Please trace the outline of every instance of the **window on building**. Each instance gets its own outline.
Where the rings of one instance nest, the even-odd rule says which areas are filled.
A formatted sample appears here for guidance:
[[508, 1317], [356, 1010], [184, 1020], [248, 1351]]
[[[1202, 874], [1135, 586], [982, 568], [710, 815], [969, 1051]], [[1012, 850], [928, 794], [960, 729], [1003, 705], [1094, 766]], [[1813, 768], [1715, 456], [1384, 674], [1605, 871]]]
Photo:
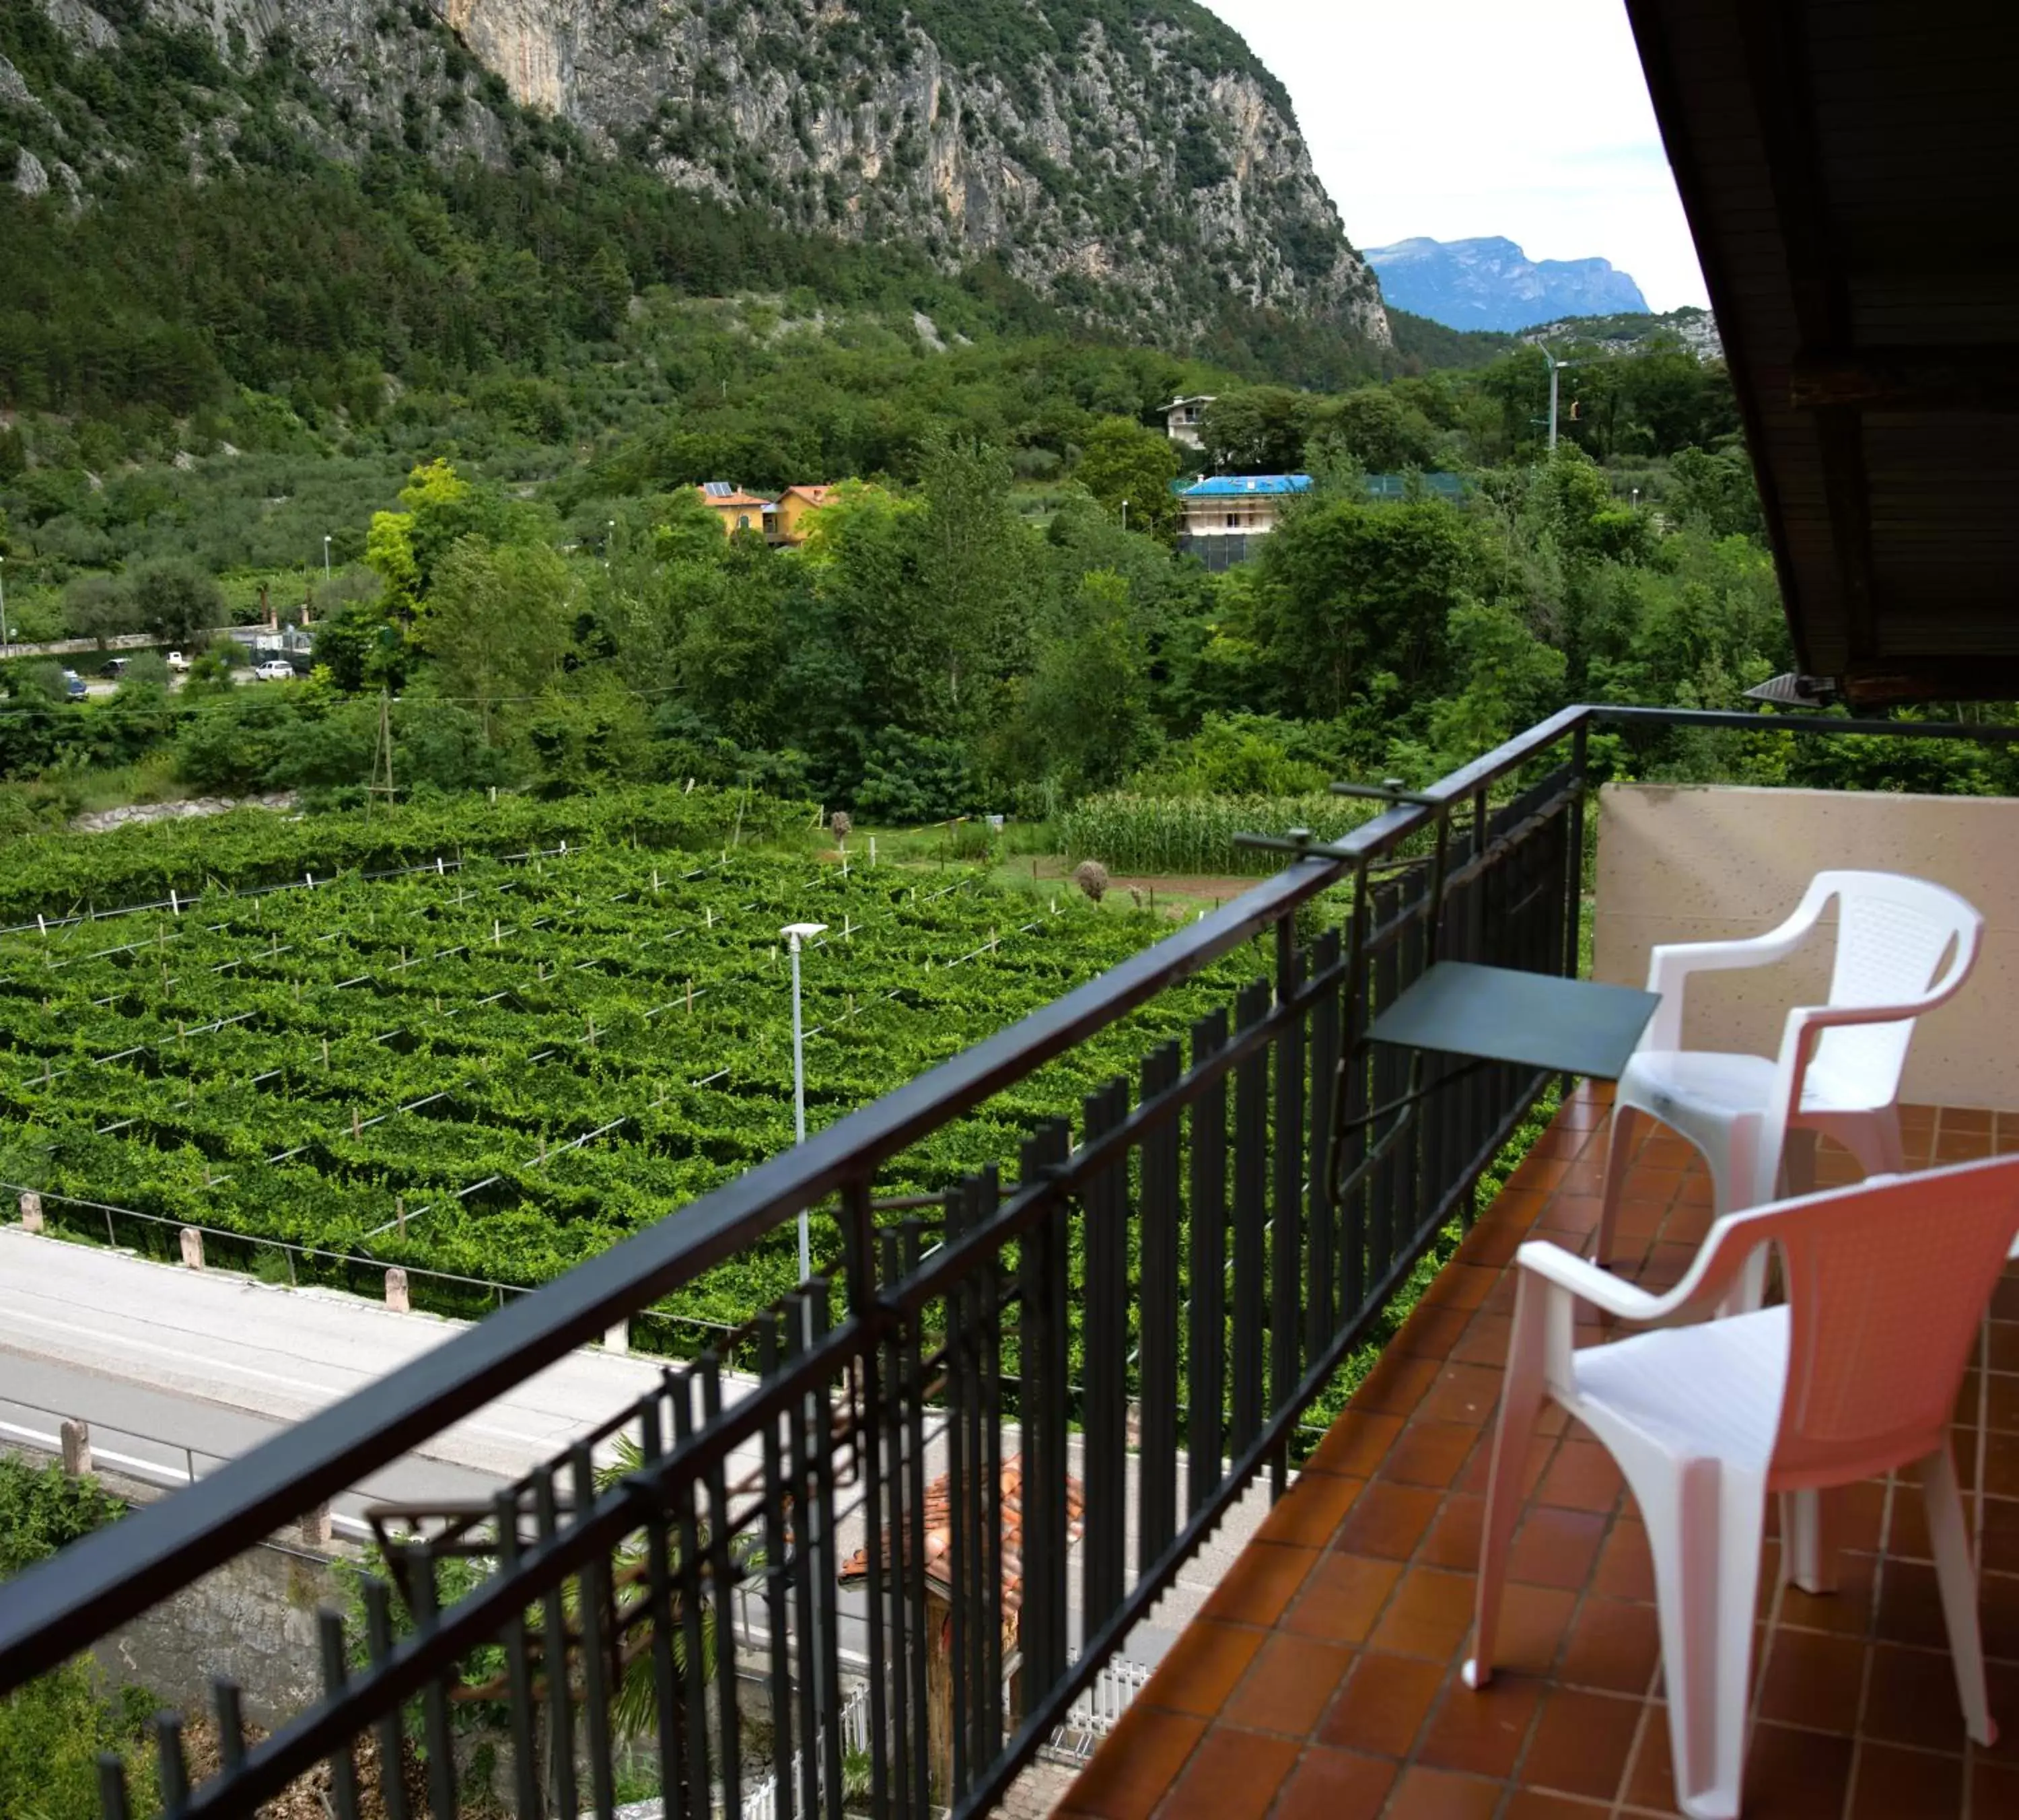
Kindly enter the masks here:
[[738, 527], [740, 529], [746, 529], [750, 528], [750, 519], [747, 514], [738, 515]]

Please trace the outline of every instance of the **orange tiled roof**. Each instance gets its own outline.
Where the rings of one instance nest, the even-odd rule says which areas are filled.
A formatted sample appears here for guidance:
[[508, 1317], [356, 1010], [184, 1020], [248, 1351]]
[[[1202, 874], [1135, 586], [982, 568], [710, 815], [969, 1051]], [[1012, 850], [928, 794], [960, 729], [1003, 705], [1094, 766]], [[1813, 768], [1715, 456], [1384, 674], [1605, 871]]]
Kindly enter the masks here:
[[832, 486], [826, 484], [814, 485], [796, 485], [788, 488], [781, 497], [799, 496], [816, 508], [825, 505], [836, 490]]
[[[1013, 1616], [1020, 1608], [1022, 1586], [1021, 1548], [1023, 1469], [1020, 1454], [1005, 1459], [999, 1471], [999, 1499], [1002, 1517], [1001, 1564], [1005, 1616]], [[944, 1597], [952, 1590], [949, 1560], [952, 1543], [950, 1473], [936, 1478], [926, 1488], [923, 1502], [924, 1575], [927, 1583]], [[1083, 1493], [1079, 1482], [1069, 1474], [1065, 1480], [1069, 1546], [1083, 1532]], [[844, 1583], [867, 1576], [870, 1554], [865, 1546], [842, 1564], [837, 1578]], [[883, 1564], [887, 1569], [893, 1560], [888, 1531], [884, 1536]]]

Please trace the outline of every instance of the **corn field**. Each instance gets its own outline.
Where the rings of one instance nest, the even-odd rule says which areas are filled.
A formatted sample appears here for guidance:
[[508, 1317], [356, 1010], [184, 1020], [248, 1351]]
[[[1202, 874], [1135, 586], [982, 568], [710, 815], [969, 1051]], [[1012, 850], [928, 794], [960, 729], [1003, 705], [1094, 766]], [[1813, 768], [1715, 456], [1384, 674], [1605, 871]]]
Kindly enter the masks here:
[[1061, 828], [1069, 861], [1094, 858], [1119, 874], [1265, 876], [1281, 868], [1282, 854], [1237, 847], [1233, 837], [1240, 832], [1281, 835], [1294, 828], [1307, 828], [1321, 839], [1336, 839], [1369, 818], [1379, 805], [1321, 793], [1288, 796], [1167, 797], [1116, 793], [1088, 798], [1061, 817]]

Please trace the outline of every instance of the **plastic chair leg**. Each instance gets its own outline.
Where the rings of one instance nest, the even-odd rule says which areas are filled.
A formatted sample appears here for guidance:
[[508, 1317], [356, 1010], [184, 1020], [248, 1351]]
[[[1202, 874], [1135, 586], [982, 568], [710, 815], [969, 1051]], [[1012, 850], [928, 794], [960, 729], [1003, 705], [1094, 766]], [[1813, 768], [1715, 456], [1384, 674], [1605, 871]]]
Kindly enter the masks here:
[[1484, 1512], [1477, 1589], [1473, 1654], [1463, 1665], [1463, 1677], [1469, 1688], [1481, 1688], [1491, 1680], [1501, 1597], [1511, 1534], [1521, 1504], [1526, 1459], [1545, 1396], [1550, 1291], [1524, 1272], [1519, 1278], [1507, 1365], [1496, 1423]]
[[[1749, 1117], [1735, 1119], [1729, 1128], [1722, 1153], [1708, 1148], [1704, 1151], [1713, 1183], [1713, 1209], [1716, 1216], [1762, 1204], [1773, 1198], [1774, 1178], [1778, 1173], [1779, 1159], [1761, 1158], [1760, 1121]], [[1764, 1306], [1771, 1248], [1762, 1244], [1749, 1256], [1731, 1292], [1718, 1307], [1719, 1316], [1755, 1311]], [[1771, 1164], [1772, 1173], [1762, 1183], [1763, 1164]]]
[[1986, 1749], [1995, 1744], [1998, 1732], [1989, 1713], [1978, 1610], [1978, 1585], [1973, 1566], [1959, 1484], [1949, 1448], [1945, 1445], [1923, 1463], [1923, 1489], [1928, 1525], [1959, 1700], [1970, 1738]]
[[1866, 1176], [1904, 1173], [1906, 1167], [1902, 1135], [1896, 1107], [1890, 1105], [1863, 1115], [1843, 1115], [1829, 1125], [1829, 1133], [1852, 1153]]
[[1826, 1594], [1837, 1590], [1837, 1553], [1832, 1493], [1808, 1490], [1781, 1494], [1783, 1577], [1810, 1594]]
[[1607, 1162], [1602, 1190], [1600, 1220], [1594, 1243], [1593, 1261], [1603, 1268], [1612, 1268], [1615, 1227], [1626, 1180], [1636, 1147], [1640, 1112], [1633, 1106], [1615, 1102], [1610, 1119]]
[[1798, 1198], [1815, 1191], [1818, 1134], [1814, 1129], [1796, 1127], [1787, 1130], [1783, 1142], [1782, 1166], [1787, 1198]]
[[1756, 1476], [1734, 1473], [1713, 1459], [1664, 1463], [1665, 1488], [1634, 1486], [1647, 1522], [1655, 1566], [1677, 1804], [1693, 1820], [1738, 1820], [1744, 1770], [1755, 1610], [1763, 1530], [1764, 1486]]
[[1905, 1173], [1906, 1168], [1903, 1137], [1897, 1106], [1890, 1105], [1883, 1108], [1875, 1119], [1875, 1134], [1879, 1143], [1881, 1169], [1885, 1173]]

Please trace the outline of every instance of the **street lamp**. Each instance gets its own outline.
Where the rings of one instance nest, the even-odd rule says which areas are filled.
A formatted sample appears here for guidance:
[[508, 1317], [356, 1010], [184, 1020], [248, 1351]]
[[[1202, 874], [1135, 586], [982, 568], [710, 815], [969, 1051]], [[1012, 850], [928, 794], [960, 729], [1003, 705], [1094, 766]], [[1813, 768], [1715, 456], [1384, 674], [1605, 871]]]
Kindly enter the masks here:
[[1127, 528], [1128, 514], [1129, 502], [1125, 498], [1121, 501], [1121, 528], [1125, 534]]
[[331, 553], [332, 535], [325, 534], [322, 539], [326, 586], [331, 579]]
[[607, 520], [605, 555], [604, 564], [607, 570], [610, 566], [611, 549], [613, 545], [616, 521], [613, 518]]
[[1556, 449], [1558, 438], [1559, 372], [1569, 365], [1570, 362], [1557, 360], [1546, 346], [1543, 350], [1549, 368], [1550, 393], [1548, 430], [1548, 450], [1553, 455]]
[[[825, 933], [827, 925], [801, 922], [785, 926], [780, 933], [788, 943], [791, 959], [792, 1034], [796, 1144], [803, 1144], [805, 1139], [804, 1068], [801, 999], [800, 955], [802, 942]], [[803, 1283], [811, 1279], [809, 1216], [803, 1206], [798, 1216], [800, 1278]]]

